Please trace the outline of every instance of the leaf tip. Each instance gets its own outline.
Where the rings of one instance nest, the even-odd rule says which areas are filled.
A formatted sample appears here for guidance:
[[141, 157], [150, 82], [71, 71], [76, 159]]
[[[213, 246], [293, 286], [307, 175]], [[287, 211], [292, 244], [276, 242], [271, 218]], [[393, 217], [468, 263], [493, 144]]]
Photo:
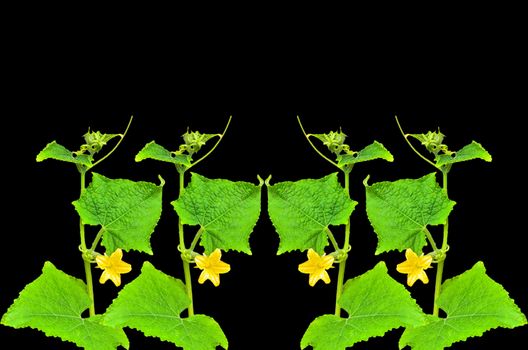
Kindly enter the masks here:
[[271, 179], [271, 174], [264, 180], [261, 176], [257, 174], [257, 178], [259, 182], [257, 186], [260, 187], [262, 187], [264, 185], [269, 186], [269, 182]]
[[369, 187], [368, 182], [370, 178], [370, 175], [367, 175], [365, 179], [363, 180], [363, 184], [365, 187]]
[[263, 184], [267, 187], [271, 186], [270, 183], [272, 177], [271, 173], [264, 181], [258, 174], [257, 177], [259, 181], [259, 186], [260, 188]]
[[159, 176], [158, 174], [158, 179], [160, 180], [160, 184], [159, 187], [163, 187], [165, 185], [165, 181], [160, 174]]

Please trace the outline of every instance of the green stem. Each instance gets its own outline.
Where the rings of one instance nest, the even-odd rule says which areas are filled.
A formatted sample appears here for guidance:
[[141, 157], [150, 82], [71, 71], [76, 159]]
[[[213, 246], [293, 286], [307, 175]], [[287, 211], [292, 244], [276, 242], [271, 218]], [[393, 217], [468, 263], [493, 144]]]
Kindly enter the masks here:
[[123, 140], [132, 122], [133, 118], [133, 116], [132, 115], [127, 126], [123, 134], [119, 134], [120, 138], [116, 145], [112, 148], [113, 149], [106, 154], [106, 155], [101, 158], [90, 167], [89, 169], [94, 169], [92, 168], [103, 161], [113, 153], [118, 147]]
[[437, 169], [439, 169], [438, 166], [426, 157], [421, 154], [411, 143], [408, 139], [409, 134], [405, 134], [398, 120], [397, 115], [395, 118], [400, 131], [404, 138], [407, 143], [410, 147], [418, 156]]
[[338, 251], [340, 250], [339, 246], [333, 234], [329, 228], [327, 226], [325, 230], [327, 236], [330, 240], [335, 250]]
[[92, 252], [96, 249], [97, 245], [100, 240], [102, 236], [105, 231], [104, 228], [101, 228], [97, 234], [94, 240], [90, 249]]
[[313, 135], [309, 134], [307, 134], [304, 129], [300, 120], [300, 118], [301, 117], [297, 116], [297, 119], [301, 129], [307, 140], [313, 149], [322, 157], [330, 163], [335, 166], [341, 170], [343, 170], [338, 166], [339, 165], [327, 157], [315, 147], [315, 146], [311, 141], [309, 137]]
[[[179, 240], [179, 244], [182, 250], [186, 249], [185, 248], [183, 224], [180, 218], [178, 218], [178, 224]], [[184, 191], [184, 171], [180, 171], [182, 172], [179, 172], [179, 193], [178, 198], [180, 198]]]
[[[188, 309], [188, 316], [193, 316], [194, 314], [193, 296], [192, 287], [192, 282], [190, 270], [190, 263], [182, 259], [187, 296], [189, 297], [190, 303]], [[179, 216], [178, 221], [179, 241], [180, 249], [182, 252], [186, 249], [185, 246], [183, 224], [181, 219]], [[180, 170], [179, 175], [179, 194], [178, 198], [180, 198], [184, 191], [184, 178], [185, 172]]]
[[183, 261], [184, 272], [186, 288], [187, 294], [190, 300], [190, 303], [188, 309], [188, 315], [189, 317], [194, 315], [193, 297], [192, 288], [192, 283], [190, 269], [190, 265], [187, 261]]
[[438, 252], [438, 249], [434, 240], [430, 232], [427, 228], [424, 228], [424, 231], [435, 253]]
[[[339, 267], [337, 285], [336, 293], [335, 310], [335, 315], [339, 317], [341, 316], [341, 308], [338, 302], [342, 294], [344, 283], [344, 278], [347, 258], [339, 262]], [[348, 251], [349, 244], [350, 238], [350, 218], [349, 216], [345, 229], [345, 238], [344, 243], [343, 250]], [[351, 168], [344, 172], [345, 178], [345, 190], [348, 196], [349, 194], [349, 180]]]
[[194, 249], [196, 246], [200, 238], [202, 233], [203, 233], [203, 227], [200, 227], [200, 228], [195, 235], [195, 236], [192, 242], [191, 243], [189, 250], [192, 251], [194, 251]]
[[193, 163], [187, 168], [185, 169], [187, 170], [194, 166], [209, 156], [215, 149], [221, 141], [226, 133], [231, 121], [232, 116], [230, 116], [222, 134], [218, 134], [219, 138], [218, 140], [212, 148], [203, 156], [199, 159]]
[[[443, 259], [438, 262], [436, 275], [435, 286], [434, 298], [433, 315], [438, 317], [439, 313], [439, 307], [437, 303], [437, 300], [439, 296], [441, 291], [443, 271], [444, 267], [445, 259], [445, 254]], [[443, 228], [443, 234], [442, 251], [445, 252], [448, 246], [448, 220], [447, 218]], [[447, 178], [448, 170], [442, 171], [443, 177], [443, 190], [447, 197]]]
[[[95, 315], [95, 303], [93, 287], [93, 281], [91, 267], [90, 262], [83, 259], [86, 278], [87, 291], [90, 299], [89, 313], [90, 317]], [[80, 225], [80, 242], [82, 250], [86, 252], [85, 228], [81, 218], [79, 221]], [[86, 186], [86, 170], [80, 170], [81, 178], [81, 195], [84, 191]]]

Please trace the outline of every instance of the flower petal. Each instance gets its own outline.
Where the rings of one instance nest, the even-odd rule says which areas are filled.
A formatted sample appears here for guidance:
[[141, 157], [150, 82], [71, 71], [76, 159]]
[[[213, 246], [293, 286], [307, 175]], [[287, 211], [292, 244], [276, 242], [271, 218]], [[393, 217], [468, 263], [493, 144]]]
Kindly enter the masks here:
[[307, 256], [309, 261], [313, 260], [320, 259], [320, 255], [311, 248], [310, 247], [307, 253]]
[[427, 284], [429, 281], [427, 274], [423, 270], [416, 274], [416, 278], [421, 280], [424, 284]]
[[110, 255], [110, 259], [120, 261], [122, 260], [123, 254], [122, 250], [119, 248], [118, 248]]
[[131, 265], [122, 261], [119, 262], [119, 263], [113, 266], [113, 270], [117, 273], [122, 274], [129, 273], [132, 269]]
[[407, 275], [407, 283], [409, 287], [412, 287], [414, 283], [415, 283], [417, 279], [417, 275], [411, 273]]
[[197, 267], [203, 270], [204, 269], [208, 266], [208, 260], [207, 256], [203, 255], [199, 255], [194, 258]]
[[323, 270], [323, 274], [321, 279], [327, 284], [329, 284], [331, 282], [330, 277], [326, 270]]
[[116, 273], [109, 273], [110, 277], [110, 278], [117, 288], [118, 287], [119, 287], [121, 283], [121, 279], [120, 274]]
[[430, 255], [426, 255], [422, 257], [420, 257], [420, 268], [421, 266], [424, 270], [425, 269], [432, 267], [430, 266], [432, 262], [432, 256]]
[[208, 279], [209, 279], [209, 275], [207, 271], [205, 270], [203, 270], [200, 275], [198, 281], [201, 285], [202, 284]]
[[396, 269], [398, 272], [406, 274], [411, 273], [415, 270], [415, 268], [414, 264], [413, 264], [408, 261], [406, 261], [401, 263], [396, 266]]
[[221, 254], [222, 256], [221, 250], [218, 248], [217, 248], [210, 254], [209, 259], [215, 261], [219, 261], [221, 258]]
[[418, 259], [418, 258], [417, 254], [412, 250], [413, 249], [407, 248], [405, 254], [406, 259], [411, 261], [414, 260]]
[[316, 274], [310, 274], [309, 277], [309, 284], [311, 287], [315, 286], [316, 282], [319, 280], [319, 276]]
[[105, 270], [104, 270], [101, 275], [99, 281], [100, 284], [104, 284], [110, 277], [110, 274]]
[[108, 267], [108, 257], [103, 255], [97, 255], [96, 258], [97, 267], [101, 269], [104, 269]]
[[303, 273], [311, 274], [318, 268], [311, 261], [307, 261], [298, 265], [298, 270]]
[[215, 287], [218, 287], [220, 283], [220, 278], [219, 274], [210, 274], [209, 278], [211, 282], [212, 282]]
[[226, 273], [230, 271], [230, 265], [224, 262], [220, 261], [218, 261], [212, 268], [212, 270], [216, 273], [220, 274], [221, 273]]
[[326, 269], [332, 268], [333, 267], [334, 257], [330, 255], [326, 256], [321, 257], [321, 266], [325, 268]]

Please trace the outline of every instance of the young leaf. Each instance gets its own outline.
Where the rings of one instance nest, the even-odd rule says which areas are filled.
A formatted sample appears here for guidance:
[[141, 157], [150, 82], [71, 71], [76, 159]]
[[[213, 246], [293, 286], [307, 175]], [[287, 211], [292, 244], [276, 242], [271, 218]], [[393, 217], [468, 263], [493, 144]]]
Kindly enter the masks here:
[[343, 350], [357, 343], [376, 336], [381, 336], [391, 329], [403, 326], [415, 326], [422, 325], [425, 321], [425, 316], [408, 291], [404, 287], [389, 276], [385, 264], [381, 261], [371, 270], [362, 275], [347, 281], [344, 287], [343, 293], [338, 304], [348, 312], [348, 317], [344, 318], [333, 315], [324, 315], [317, 318], [310, 324], [301, 341], [301, 348], [305, 348], [310, 345], [316, 350]]
[[52, 159], [83, 165], [88, 167], [92, 166], [92, 159], [90, 155], [85, 154], [81, 154], [77, 155], [67, 149], [63, 146], [59, 144], [54, 141], [50, 142], [52, 143], [47, 144], [45, 148], [36, 156], [37, 163], [47, 159]]
[[85, 285], [82, 281], [72, 277], [59, 270], [51, 262], [45, 262], [41, 276], [31, 283], [27, 285], [2, 318], [1, 324], [16, 328], [31, 327], [42, 331], [48, 336], [58, 337], [65, 341], [73, 342], [78, 346], [90, 350], [114, 350], [120, 345], [128, 349], [129, 345], [128, 339], [122, 329], [102, 325], [100, 315], [82, 319], [81, 313], [87, 309], [91, 303]]
[[191, 164], [191, 158], [189, 155], [177, 154], [175, 152], [171, 152], [164, 148], [164, 147], [157, 144], [153, 141], [149, 142], [151, 143], [146, 144], [142, 150], [135, 156], [136, 163], [145, 159], [151, 159], [177, 164], [183, 165], [188, 168]]
[[419, 253], [426, 244], [424, 231], [428, 225], [439, 225], [445, 222], [455, 203], [449, 199], [445, 193], [436, 182], [434, 172], [419, 179], [404, 179], [391, 182], [380, 182], [369, 186], [366, 178], [364, 182], [366, 189], [366, 208], [369, 220], [378, 236], [378, 243], [376, 254], [395, 249], [401, 251], [407, 248]]
[[280, 242], [278, 254], [298, 249], [302, 251], [312, 248], [321, 255], [328, 242], [326, 230], [330, 225], [342, 225], [346, 224], [357, 202], [351, 200], [337, 180], [337, 172], [320, 179], [306, 179], [294, 182], [282, 182], [268, 187], [268, 210], [270, 218], [280, 237]]
[[104, 316], [104, 324], [120, 327], [128, 327], [136, 329], [142, 332], [147, 336], [157, 337], [164, 341], [168, 341], [187, 350], [214, 350], [218, 344], [227, 350], [228, 342], [219, 325], [210, 317], [203, 315], [196, 315], [185, 318], [180, 317], [181, 312], [189, 306], [190, 300], [186, 294], [183, 282], [165, 274], [153, 267], [149, 262], [145, 262], [142, 268], [141, 273], [135, 280], [129, 283], [119, 292], [118, 296], [107, 310]]
[[476, 159], [481, 159], [491, 163], [492, 158], [490, 154], [478, 143], [472, 140], [472, 143], [465, 146], [457, 152], [456, 151], [453, 155], [441, 154], [436, 157], [436, 165], [440, 167], [449, 164]]
[[219, 248], [225, 251], [232, 249], [250, 254], [249, 237], [260, 214], [260, 187], [247, 182], [234, 182], [223, 179], [209, 179], [193, 172], [191, 181], [179, 199], [171, 202], [184, 225], [199, 225], [203, 231], [201, 238], [201, 243], [207, 254]]
[[469, 337], [480, 336], [486, 331], [499, 327], [512, 328], [528, 324], [526, 318], [502, 286], [487, 276], [485, 268], [482, 262], [477, 262], [471, 269], [458, 276], [444, 282], [437, 304], [447, 313], [447, 318], [441, 318], [430, 316], [427, 325], [406, 329], [401, 338], [399, 344], [401, 349], [407, 345], [411, 346], [413, 350], [441, 350], [456, 342], [465, 340]]
[[392, 162], [394, 159], [393, 155], [380, 143], [378, 141], [374, 141], [373, 143], [367, 146], [358, 152], [353, 154], [347, 154], [339, 155], [337, 159], [339, 168], [344, 166], [376, 159], [383, 159], [387, 161]]
[[159, 186], [146, 182], [138, 182], [122, 179], [110, 179], [93, 172], [93, 179], [90, 185], [73, 204], [85, 224], [96, 225], [101, 225], [104, 231], [102, 240], [102, 244], [110, 253], [119, 248], [126, 250], [133, 249], [151, 254], [150, 237], [161, 215], [161, 207], [163, 180]]

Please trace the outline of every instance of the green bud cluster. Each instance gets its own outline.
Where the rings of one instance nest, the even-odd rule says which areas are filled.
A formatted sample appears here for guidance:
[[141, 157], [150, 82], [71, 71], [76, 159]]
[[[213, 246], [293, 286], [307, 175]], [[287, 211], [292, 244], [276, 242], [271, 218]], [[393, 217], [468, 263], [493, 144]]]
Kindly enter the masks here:
[[345, 140], [347, 136], [341, 130], [338, 132], [330, 131], [329, 133], [323, 134], [314, 134], [315, 137], [322, 141], [324, 145], [328, 147], [329, 150], [339, 156], [343, 152], [350, 153], [350, 149], [349, 145], [345, 144]]
[[447, 145], [443, 143], [445, 135], [438, 130], [437, 132], [428, 131], [427, 134], [412, 134], [408, 135], [415, 138], [420, 141], [423, 146], [430, 152], [436, 156], [440, 153], [450, 155], [455, 153], [449, 150]]

